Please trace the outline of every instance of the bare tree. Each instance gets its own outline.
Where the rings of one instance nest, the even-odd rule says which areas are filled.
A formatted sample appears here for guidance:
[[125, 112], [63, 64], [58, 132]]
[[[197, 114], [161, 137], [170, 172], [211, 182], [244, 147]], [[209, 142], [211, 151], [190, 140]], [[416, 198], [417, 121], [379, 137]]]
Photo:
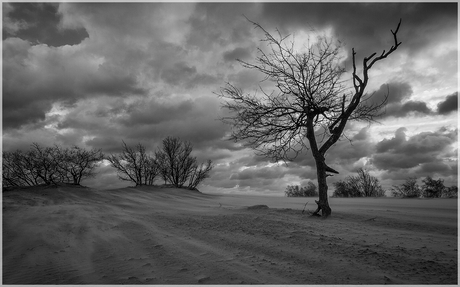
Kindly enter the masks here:
[[213, 167], [212, 162], [211, 160], [208, 160], [206, 164], [202, 163], [199, 168], [197, 167], [199, 166], [195, 165], [194, 169], [189, 179], [189, 184], [188, 188], [193, 190], [205, 179], [209, 177], [209, 174]]
[[31, 149], [27, 155], [29, 161], [31, 165], [34, 169], [37, 177], [41, 179], [45, 185], [55, 184], [59, 182], [60, 176], [60, 172], [59, 167], [56, 161], [56, 150], [51, 147], [42, 147], [37, 143], [33, 143]]
[[391, 190], [394, 197], [416, 198], [420, 197], [422, 193], [422, 189], [420, 187], [417, 183], [417, 178], [415, 177], [410, 177], [406, 179], [406, 180], [403, 184], [399, 185], [394, 185]]
[[95, 176], [94, 170], [99, 163], [104, 157], [101, 150], [94, 149], [88, 150], [75, 146], [71, 148], [67, 148], [63, 149], [55, 144], [55, 162], [59, 169], [59, 175], [61, 179], [60, 182], [65, 182], [72, 183], [76, 185], [80, 184], [82, 179]]
[[163, 140], [162, 148], [156, 152], [156, 158], [160, 164], [160, 168], [163, 179], [168, 182], [177, 187], [182, 187], [190, 176], [196, 164], [196, 159], [190, 156], [193, 148], [190, 142], [182, 141], [178, 138], [168, 137]]
[[2, 184], [4, 187], [15, 186], [31, 186], [38, 185], [42, 182], [38, 176], [32, 163], [30, 158], [23, 152], [19, 150], [12, 152], [2, 152]]
[[159, 169], [155, 158], [147, 154], [145, 147], [139, 143], [135, 149], [128, 146], [123, 141], [123, 151], [119, 154], [113, 154], [107, 157], [107, 159], [113, 167], [117, 169], [119, 179], [127, 181], [131, 181], [137, 185], [135, 186], [146, 185], [152, 185], [156, 177], [159, 173]]
[[348, 120], [361, 120], [370, 122], [380, 115], [386, 101], [375, 103], [368, 101], [371, 96], [364, 93], [369, 81], [369, 70], [379, 61], [383, 60], [397, 49], [401, 43], [397, 38], [401, 20], [393, 34], [394, 46], [378, 55], [374, 53], [364, 59], [359, 74], [356, 64], [356, 52], [352, 48], [352, 61], [353, 65], [352, 78], [353, 90], [347, 90], [342, 76], [345, 71], [341, 64], [340, 51], [341, 45], [325, 37], [320, 37], [304, 52], [295, 51], [294, 42], [286, 43], [287, 36], [282, 36], [278, 30], [278, 37], [273, 36], [257, 23], [250, 22], [257, 28], [263, 31], [265, 36], [262, 40], [268, 44], [268, 53], [259, 48], [259, 55], [254, 63], [238, 60], [246, 68], [258, 71], [265, 75], [267, 80], [271, 81], [277, 86], [273, 92], [267, 93], [261, 88], [262, 95], [244, 94], [242, 90], [229, 83], [218, 95], [225, 99], [223, 107], [228, 109], [233, 115], [222, 119], [233, 126], [231, 139], [245, 142], [261, 154], [275, 160], [292, 160], [306, 148], [310, 148], [316, 164], [319, 193], [318, 207], [313, 215], [317, 215], [320, 210], [325, 218], [331, 214], [327, 192], [328, 188], [326, 179], [329, 174], [338, 172], [327, 165], [325, 157], [326, 153], [341, 137]]
[[367, 171], [362, 168], [357, 170], [357, 176], [348, 176], [345, 180], [334, 183], [336, 190], [334, 193], [334, 196], [341, 197], [380, 197], [385, 196], [385, 192], [381, 186], [378, 178], [373, 176]]
[[176, 187], [183, 187], [188, 182], [188, 188], [195, 189], [203, 180], [209, 176], [209, 173], [212, 169], [212, 161], [210, 160], [205, 164], [201, 164], [199, 168], [197, 162], [196, 157], [190, 156], [193, 149], [191, 142], [186, 141], [182, 141], [178, 138], [172, 137], [168, 137], [163, 140], [163, 145], [161, 149], [156, 152], [156, 158], [160, 167], [160, 172], [165, 182], [168, 182]]

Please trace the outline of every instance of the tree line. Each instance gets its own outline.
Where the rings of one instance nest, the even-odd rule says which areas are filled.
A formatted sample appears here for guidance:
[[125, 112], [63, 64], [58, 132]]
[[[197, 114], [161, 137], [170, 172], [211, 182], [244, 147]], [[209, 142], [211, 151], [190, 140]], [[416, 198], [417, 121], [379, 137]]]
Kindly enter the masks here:
[[317, 186], [312, 182], [310, 180], [307, 185], [303, 187], [298, 185], [288, 185], [285, 191], [285, 195], [288, 197], [311, 197], [318, 196]]
[[426, 198], [438, 198], [442, 197], [447, 198], [454, 198], [458, 197], [458, 186], [448, 186], [450, 187], [444, 185], [444, 180], [440, 178], [436, 180], [428, 176], [421, 180], [423, 184], [421, 186], [417, 184], [417, 177], [411, 177], [407, 178], [405, 182], [400, 185], [396, 185], [391, 188], [392, 195], [396, 197], [413, 198], [425, 197]]
[[120, 153], [104, 155], [100, 149], [87, 150], [76, 146], [68, 148], [64, 148], [57, 145], [50, 147], [43, 147], [34, 142], [28, 151], [3, 152], [2, 171], [2, 181], [3, 187], [12, 187], [46, 185], [65, 183], [79, 185], [82, 179], [96, 176], [95, 169], [104, 159], [109, 161], [111, 166], [115, 168], [119, 179], [131, 182], [137, 186], [146, 185], [153, 185], [160, 176], [165, 183], [175, 187], [194, 189], [205, 179], [209, 177], [209, 174], [213, 167], [211, 159], [204, 163], [199, 164], [196, 158], [191, 155], [193, 148], [191, 143], [187, 141], [182, 141], [178, 138], [168, 137], [162, 141], [162, 147], [153, 153], [147, 151], [141, 143], [134, 147], [130, 147], [123, 141], [122, 149]]
[[[458, 196], [458, 186], [452, 186], [448, 187], [444, 185], [444, 180], [440, 178], [436, 180], [428, 176], [422, 179], [423, 184], [421, 186], [417, 184], [417, 178], [413, 177], [408, 178], [402, 185], [395, 185], [390, 189], [392, 196], [396, 197], [411, 198], [417, 198], [421, 197], [430, 198], [452, 198]], [[357, 176], [350, 175], [343, 180], [334, 183], [335, 189], [332, 196], [335, 197], [381, 197], [386, 196], [386, 192], [382, 187], [378, 179], [365, 170], [361, 168], [357, 170]], [[316, 185], [310, 181], [306, 187], [295, 186], [288, 185], [285, 192], [286, 197], [304, 197], [317, 196]]]

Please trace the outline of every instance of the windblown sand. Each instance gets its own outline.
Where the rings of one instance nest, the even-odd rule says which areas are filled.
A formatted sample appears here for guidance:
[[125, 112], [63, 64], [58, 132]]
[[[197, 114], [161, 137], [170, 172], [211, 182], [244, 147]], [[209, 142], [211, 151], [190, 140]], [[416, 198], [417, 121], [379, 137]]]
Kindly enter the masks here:
[[[326, 220], [301, 213], [307, 201], [306, 210], [314, 211], [314, 198], [293, 198], [234, 195], [212, 195], [179, 189], [141, 188], [129, 188], [107, 191], [99, 191], [86, 188], [57, 187], [57, 188], [18, 190], [3, 192], [3, 284], [457, 284], [458, 273], [457, 228], [457, 199], [405, 199], [383, 198], [347, 199], [331, 198], [332, 216]], [[247, 208], [256, 205], [267, 205], [253, 208]]]

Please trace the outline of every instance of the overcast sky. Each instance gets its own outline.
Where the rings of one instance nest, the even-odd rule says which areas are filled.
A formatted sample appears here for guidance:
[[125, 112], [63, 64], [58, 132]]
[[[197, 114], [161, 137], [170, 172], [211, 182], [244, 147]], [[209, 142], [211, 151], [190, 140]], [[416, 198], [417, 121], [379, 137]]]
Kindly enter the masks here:
[[[390, 48], [393, 40], [390, 30], [395, 29], [401, 17], [402, 23], [398, 36], [402, 44], [389, 58], [376, 64], [371, 71], [368, 91], [378, 97], [391, 91], [386, 115], [373, 125], [349, 122], [346, 131], [347, 138], [337, 143], [326, 155], [327, 163], [341, 174], [327, 178], [331, 191], [333, 182], [343, 179], [361, 167], [378, 177], [386, 190], [412, 176], [443, 178], [446, 185], [457, 185], [458, 56], [457, 3], [432, 4], [428, 3], [184, 3], [47, 3], [3, 3], [3, 150], [28, 149], [33, 141], [48, 147], [53, 144], [102, 149], [106, 154], [120, 151], [122, 140], [131, 145], [142, 143], [153, 152], [165, 136], [176, 136], [192, 142], [198, 161], [213, 160], [215, 168], [200, 189], [206, 192], [244, 192], [283, 195], [287, 185], [306, 184], [309, 180], [316, 181], [314, 161], [308, 151], [286, 166], [255, 155], [254, 151], [227, 139], [231, 127], [218, 120], [227, 112], [221, 108], [221, 99], [215, 95], [228, 81], [248, 92], [255, 92], [264, 76], [241, 67], [236, 58], [251, 62], [256, 56], [262, 35], [243, 16], [259, 23], [268, 30], [292, 34], [298, 43], [303, 43], [309, 35], [326, 34], [342, 41], [345, 55], [349, 57], [352, 47], [356, 50], [359, 64], [365, 56]], [[108, 166], [102, 166], [97, 177], [82, 184], [100, 188], [122, 187], [129, 184], [117, 180], [115, 170]]]

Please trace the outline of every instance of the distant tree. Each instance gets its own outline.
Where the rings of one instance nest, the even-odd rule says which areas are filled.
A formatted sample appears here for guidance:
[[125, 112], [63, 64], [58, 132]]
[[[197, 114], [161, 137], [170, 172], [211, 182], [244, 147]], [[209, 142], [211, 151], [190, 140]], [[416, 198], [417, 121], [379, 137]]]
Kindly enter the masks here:
[[369, 100], [372, 95], [365, 92], [369, 81], [369, 72], [376, 63], [386, 58], [400, 46], [397, 36], [400, 26], [401, 20], [392, 34], [393, 38], [391, 47], [380, 54], [374, 53], [363, 59], [362, 66], [358, 69], [356, 63], [356, 53], [353, 47], [351, 52], [352, 64], [351, 81], [353, 85], [352, 90], [347, 89], [343, 75], [345, 71], [341, 57], [341, 43], [325, 37], [320, 37], [303, 51], [296, 51], [294, 42], [279, 33], [275, 37], [258, 24], [251, 22], [254, 26], [262, 31], [265, 36], [262, 41], [267, 44], [267, 49], [259, 49], [259, 56], [251, 63], [239, 60], [242, 66], [262, 73], [266, 79], [274, 84], [275, 89], [272, 93], [261, 90], [261, 95], [246, 94], [239, 88], [229, 83], [226, 88], [222, 89], [219, 95], [226, 100], [222, 106], [232, 112], [230, 116], [222, 119], [233, 126], [231, 140], [245, 142], [259, 153], [275, 161], [282, 160], [291, 160], [309, 147], [316, 164], [319, 193], [316, 210], [312, 215], [318, 215], [319, 210], [325, 218], [331, 214], [328, 198], [326, 177], [332, 173], [339, 173], [326, 164], [326, 153], [341, 137], [348, 120], [372, 121], [381, 114], [386, 100], [376, 104]]
[[288, 197], [301, 197], [303, 196], [303, 192], [301, 192], [299, 185], [288, 185], [285, 191], [285, 195]]
[[107, 157], [106, 158], [117, 171], [119, 179], [126, 181], [130, 181], [136, 184], [136, 186], [147, 185], [153, 185], [155, 179], [160, 171], [159, 166], [155, 158], [147, 154], [145, 147], [139, 143], [135, 148], [129, 147], [123, 140], [123, 151], [119, 154], [113, 154]]
[[397, 197], [412, 198], [416, 198], [420, 197], [422, 193], [421, 189], [417, 183], [417, 178], [413, 177], [411, 177], [406, 179], [406, 181], [402, 184], [398, 186], [396, 186], [396, 185], [392, 187], [392, 192], [393, 196]]
[[202, 164], [198, 167], [196, 157], [190, 156], [193, 149], [191, 142], [186, 141], [182, 141], [178, 138], [174, 137], [168, 137], [163, 140], [161, 149], [156, 152], [156, 158], [159, 168], [159, 170], [165, 182], [168, 182], [176, 187], [182, 187], [189, 181], [188, 187], [191, 189], [195, 189], [203, 180], [209, 176], [209, 172], [213, 169], [212, 162], [209, 160], [206, 165]]
[[357, 170], [358, 176], [349, 176], [343, 181], [334, 182], [335, 190], [333, 194], [334, 197], [380, 197], [385, 196], [385, 192], [381, 186], [378, 179], [375, 177], [370, 175], [369, 172], [361, 168]]
[[317, 186], [312, 182], [310, 180], [307, 184], [307, 186], [303, 187], [303, 192], [305, 197], [309, 197], [318, 196]]
[[436, 180], [432, 178], [428, 175], [426, 178], [422, 180], [423, 183], [422, 188], [423, 196], [429, 198], [440, 197], [443, 195], [444, 191], [446, 188], [444, 185], [444, 180], [440, 178], [440, 179]]
[[285, 195], [288, 197], [310, 197], [317, 196], [318, 194], [316, 185], [313, 182], [309, 181], [306, 187], [301, 187], [298, 185], [288, 185], [285, 191]]
[[349, 181], [338, 181], [333, 183], [335, 187], [335, 190], [333, 194], [333, 197], [361, 197], [361, 195], [358, 190], [352, 187], [348, 182]]
[[381, 197], [385, 195], [385, 192], [381, 186], [378, 179], [375, 177], [370, 175], [369, 172], [361, 168], [357, 170], [358, 176], [350, 176], [349, 179], [350, 185], [357, 190], [359, 194], [363, 197]]

